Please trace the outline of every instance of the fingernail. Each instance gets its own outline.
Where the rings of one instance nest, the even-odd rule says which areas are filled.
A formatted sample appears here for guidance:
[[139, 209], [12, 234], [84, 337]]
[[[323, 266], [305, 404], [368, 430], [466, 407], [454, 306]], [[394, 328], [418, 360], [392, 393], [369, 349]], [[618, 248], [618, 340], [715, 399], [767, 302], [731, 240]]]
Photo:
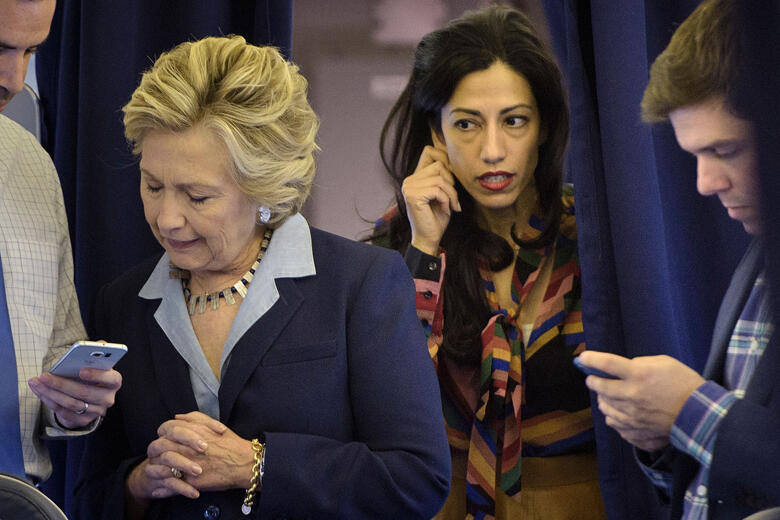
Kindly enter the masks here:
[[199, 475], [202, 473], [202, 469], [201, 467], [197, 465], [193, 465], [191, 468], [191, 473], [195, 475]]
[[199, 440], [197, 444], [199, 449], [204, 452], [205, 452], [208, 446], [208, 445], [205, 441], [201, 440]]

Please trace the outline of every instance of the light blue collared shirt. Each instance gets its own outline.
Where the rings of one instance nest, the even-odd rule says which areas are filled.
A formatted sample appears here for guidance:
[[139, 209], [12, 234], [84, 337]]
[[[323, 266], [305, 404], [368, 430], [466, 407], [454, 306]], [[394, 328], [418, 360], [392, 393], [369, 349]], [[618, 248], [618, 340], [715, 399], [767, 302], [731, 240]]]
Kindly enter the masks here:
[[[271, 241], [229, 331], [220, 361], [220, 374], [224, 375], [234, 346], [250, 327], [268, 311], [280, 297], [275, 282], [275, 278], [297, 278], [315, 275], [310, 229], [304, 217], [298, 214], [289, 218], [274, 231]], [[220, 383], [212, 371], [200, 346], [191, 323], [184, 299], [180, 280], [170, 278], [169, 256], [165, 252], [138, 295], [146, 299], [163, 299], [154, 316], [158, 324], [181, 356], [188, 364], [193, 392], [200, 411], [216, 420], [220, 419], [218, 395]]]

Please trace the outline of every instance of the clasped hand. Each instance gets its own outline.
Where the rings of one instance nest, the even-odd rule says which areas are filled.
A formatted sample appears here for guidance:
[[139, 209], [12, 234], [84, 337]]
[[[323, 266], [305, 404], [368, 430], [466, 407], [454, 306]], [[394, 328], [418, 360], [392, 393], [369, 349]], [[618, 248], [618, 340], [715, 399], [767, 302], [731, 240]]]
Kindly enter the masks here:
[[[150, 443], [147, 449], [147, 458], [130, 473], [127, 482], [128, 490], [138, 502], [179, 495], [194, 499], [199, 497], [201, 491], [216, 491], [234, 488], [248, 488], [250, 484], [251, 470], [255, 458], [250, 441], [241, 438], [223, 424], [199, 412], [175, 415], [174, 419], [164, 422], [158, 429], [158, 438]], [[183, 477], [177, 478], [171, 468], [179, 470]]]
[[580, 355], [580, 360], [584, 365], [602, 370], [619, 378], [607, 379], [591, 375], [586, 378], [586, 386], [598, 394], [598, 406], [606, 418], [606, 424], [614, 429], [627, 441], [638, 448], [648, 451], [659, 450], [668, 444], [671, 428], [686, 400], [705, 380], [695, 371], [679, 361], [666, 355], [637, 357], [632, 359], [602, 352], [586, 351]]

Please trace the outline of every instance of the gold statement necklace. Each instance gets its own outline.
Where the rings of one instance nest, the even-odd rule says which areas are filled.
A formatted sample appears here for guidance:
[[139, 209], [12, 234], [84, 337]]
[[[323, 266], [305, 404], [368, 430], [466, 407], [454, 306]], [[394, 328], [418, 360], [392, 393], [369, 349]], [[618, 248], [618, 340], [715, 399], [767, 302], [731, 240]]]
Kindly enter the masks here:
[[259, 266], [271, 240], [273, 230], [267, 228], [264, 233], [257, 259], [239, 281], [232, 285], [221, 290], [193, 295], [189, 287], [190, 272], [171, 265], [170, 278], [180, 278], [184, 297], [189, 315], [201, 314], [208, 310], [218, 310], [222, 297], [228, 305], [234, 305], [236, 301], [235, 295], [238, 294], [242, 299], [246, 296], [249, 284], [253, 279], [255, 273]]

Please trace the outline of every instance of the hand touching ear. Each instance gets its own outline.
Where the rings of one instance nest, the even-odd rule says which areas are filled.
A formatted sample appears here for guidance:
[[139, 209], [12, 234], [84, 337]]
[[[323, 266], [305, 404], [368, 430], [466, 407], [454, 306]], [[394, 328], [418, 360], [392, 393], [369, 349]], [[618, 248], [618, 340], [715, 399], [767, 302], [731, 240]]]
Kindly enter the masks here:
[[450, 170], [448, 157], [443, 146], [426, 146], [421, 155], [415, 172], [403, 181], [402, 190], [412, 234], [411, 245], [425, 253], [435, 256], [439, 255], [439, 244], [449, 222], [452, 210], [461, 211], [455, 186], [455, 179]]

